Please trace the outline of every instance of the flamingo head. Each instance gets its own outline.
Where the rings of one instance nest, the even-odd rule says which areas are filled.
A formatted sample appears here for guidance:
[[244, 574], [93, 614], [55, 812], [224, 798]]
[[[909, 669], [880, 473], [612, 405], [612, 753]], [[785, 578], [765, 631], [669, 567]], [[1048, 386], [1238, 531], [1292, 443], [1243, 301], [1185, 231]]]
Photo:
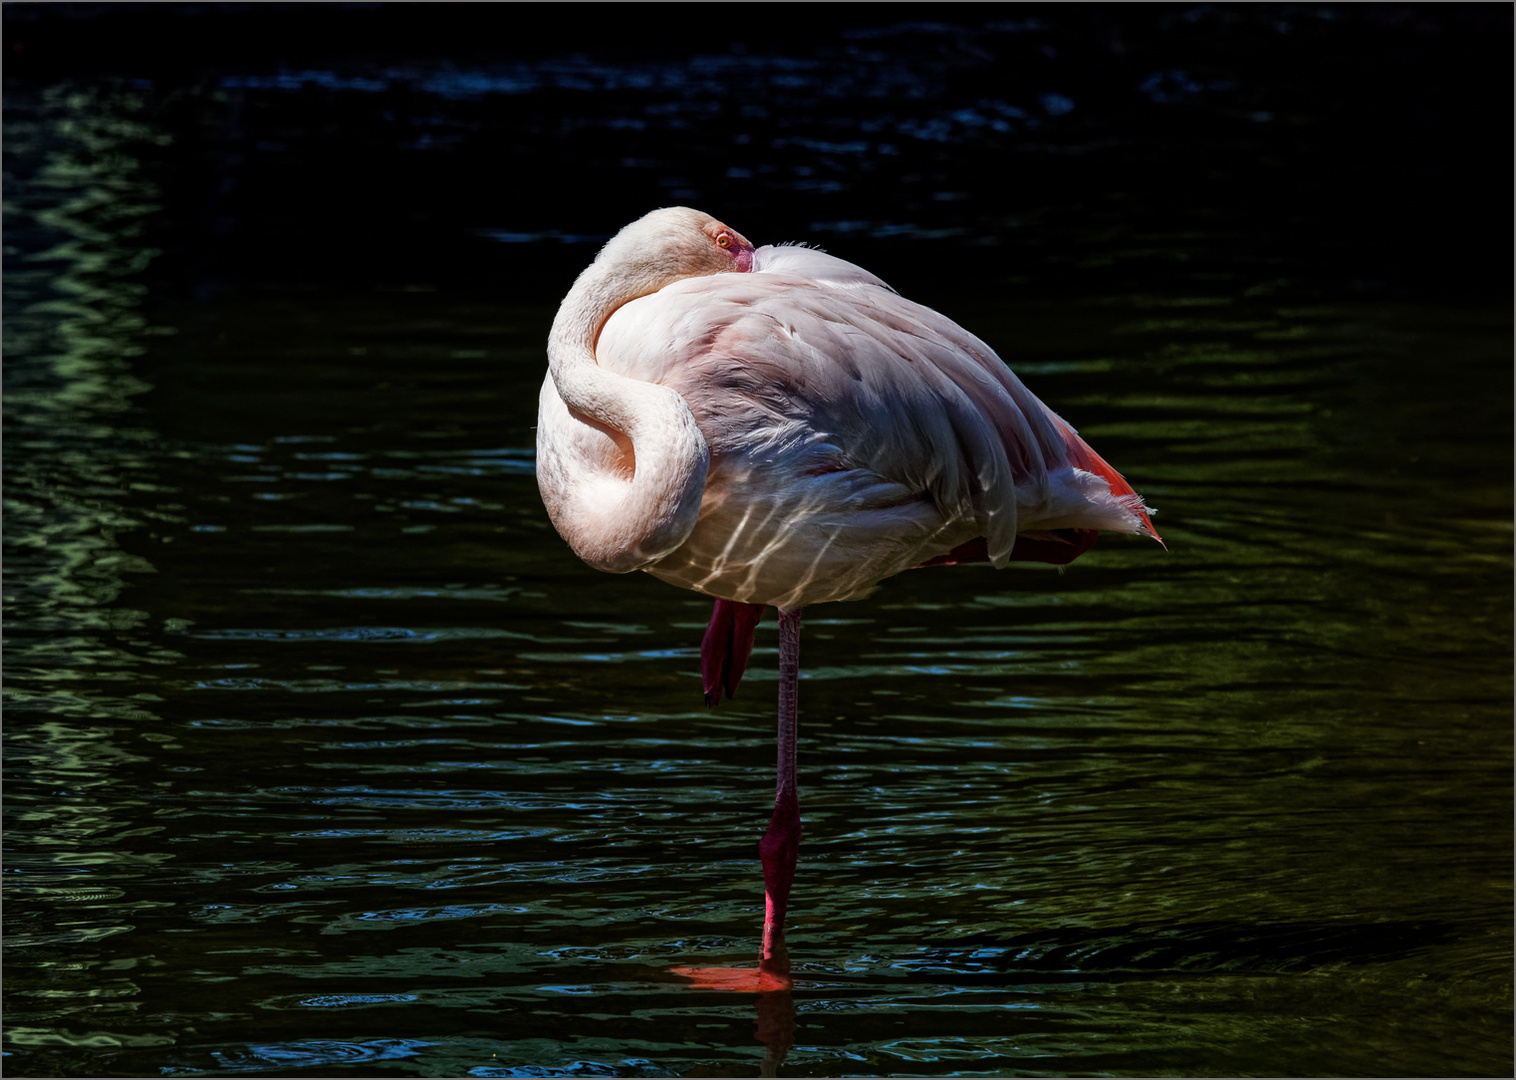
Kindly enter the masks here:
[[634, 288], [637, 295], [645, 295], [681, 279], [730, 272], [749, 272], [753, 269], [754, 245], [739, 233], [707, 214], [687, 207], [673, 207], [653, 211], [622, 229], [601, 250], [595, 262], [611, 263], [621, 280]]

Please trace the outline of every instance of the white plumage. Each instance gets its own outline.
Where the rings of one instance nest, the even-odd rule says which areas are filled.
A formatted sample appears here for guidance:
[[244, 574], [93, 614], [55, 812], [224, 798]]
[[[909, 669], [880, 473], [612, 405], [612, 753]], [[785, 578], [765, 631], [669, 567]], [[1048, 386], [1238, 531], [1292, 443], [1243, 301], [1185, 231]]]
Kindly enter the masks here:
[[[538, 477], [555, 524], [573, 546], [584, 517], [615, 513], [621, 541], [636, 558], [588, 560], [613, 570], [643, 569], [671, 583], [727, 599], [791, 608], [864, 595], [880, 581], [982, 536], [997, 568], [1010, 560], [1018, 534], [1042, 537], [1065, 528], [1153, 534], [1142, 501], [1067, 425], [1032, 394], [986, 344], [944, 316], [898, 295], [874, 275], [821, 251], [800, 247], [763, 247], [752, 252], [750, 271], [676, 276], [655, 291], [619, 302], [609, 313], [592, 351], [599, 370], [674, 391], [643, 416], [648, 439], [683, 445], [686, 456], [704, 459], [704, 481], [689, 488], [699, 513], [655, 499], [628, 504], [636, 467], [652, 449], [603, 417], [564, 405], [553, 370], [542, 387]], [[655, 212], [628, 227], [644, 253], [666, 232], [689, 229], [703, 214], [679, 208]], [[679, 520], [675, 545], [640, 546], [639, 522], [660, 523]], [[705, 448], [685, 437], [691, 418]]]

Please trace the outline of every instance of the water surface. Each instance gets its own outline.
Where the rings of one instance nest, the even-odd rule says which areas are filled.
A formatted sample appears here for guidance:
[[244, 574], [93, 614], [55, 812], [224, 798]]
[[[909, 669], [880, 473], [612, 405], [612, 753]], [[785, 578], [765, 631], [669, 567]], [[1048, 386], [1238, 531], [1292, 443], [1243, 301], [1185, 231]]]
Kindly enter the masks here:
[[[894, 279], [982, 336], [1154, 504], [1168, 548], [1110, 536], [1072, 567], [948, 568], [902, 575], [869, 599], [806, 612], [800, 753], [806, 830], [789, 934], [796, 989], [762, 999], [690, 990], [668, 968], [754, 961], [763, 899], [755, 846], [771, 805], [776, 634], [767, 622], [737, 701], [702, 707], [697, 652], [709, 602], [639, 575], [608, 577], [580, 565], [553, 532], [534, 490], [532, 424], [553, 300], [595, 248], [566, 213], [466, 239], [498, 251], [523, 288], [464, 287], [426, 263], [343, 290], [224, 273], [228, 241], [185, 252], [188, 131], [163, 86], [73, 81], [6, 96], [7, 1072], [12, 1075], [892, 1075], [1508, 1075], [1511, 1068], [1511, 365], [1509, 304], [1349, 282], [1323, 289], [1311, 258], [1282, 262], [1274, 238], [1233, 231], [1246, 214], [1159, 232], [1046, 218], [1062, 250]], [[744, 69], [824, 104], [828, 57], [788, 65], [739, 59], [601, 69], [574, 59], [477, 74], [334, 71], [318, 118], [403, 87], [436, 111], [577, 89], [596, 128], [627, 90], [685, 100], [688, 123]], [[877, 254], [898, 269], [984, 226], [977, 196], [892, 212], [911, 226]], [[828, 93], [931, 103], [947, 76], [868, 39], [884, 74]], [[800, 132], [845, 188], [866, 168], [869, 130], [820, 110]], [[268, 67], [222, 78], [254, 131], [314, 80]], [[1009, 141], [1069, 116], [1047, 86], [999, 112]], [[1152, 107], [1227, 92], [1167, 75], [1142, 92]], [[944, 169], [968, 175], [982, 137], [943, 127]], [[839, 225], [824, 238], [833, 253], [873, 263]]]

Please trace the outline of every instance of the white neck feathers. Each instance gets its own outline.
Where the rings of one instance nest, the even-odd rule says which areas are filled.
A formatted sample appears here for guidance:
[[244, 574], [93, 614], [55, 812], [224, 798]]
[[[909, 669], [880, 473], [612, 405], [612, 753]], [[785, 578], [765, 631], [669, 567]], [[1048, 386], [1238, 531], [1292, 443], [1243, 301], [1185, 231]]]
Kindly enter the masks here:
[[[671, 388], [626, 377], [599, 366], [594, 352], [605, 323], [619, 307], [662, 286], [615, 259], [610, 246], [579, 276], [560, 308], [548, 339], [549, 379], [575, 422], [604, 429], [622, 448], [627, 470], [587, 477], [558, 461], [545, 468], [539, 452], [539, 484], [554, 525], [584, 561], [601, 570], [624, 573], [656, 562], [685, 541], [697, 521], [709, 460], [709, 449], [686, 402]], [[539, 427], [539, 449], [550, 433]]]

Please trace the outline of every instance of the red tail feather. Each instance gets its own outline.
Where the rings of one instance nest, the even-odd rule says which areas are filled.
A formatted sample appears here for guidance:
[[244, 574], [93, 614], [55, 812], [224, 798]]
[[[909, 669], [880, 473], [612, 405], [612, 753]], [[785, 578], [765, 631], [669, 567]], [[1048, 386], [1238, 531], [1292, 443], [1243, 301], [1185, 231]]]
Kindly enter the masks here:
[[[1136, 497], [1136, 493], [1120, 474], [1086, 443], [1065, 423], [1060, 421], [1071, 458], [1078, 467], [1107, 479], [1113, 495]], [[1153, 538], [1162, 545], [1162, 541], [1145, 510], [1140, 509], [1140, 501], [1135, 511]]]

